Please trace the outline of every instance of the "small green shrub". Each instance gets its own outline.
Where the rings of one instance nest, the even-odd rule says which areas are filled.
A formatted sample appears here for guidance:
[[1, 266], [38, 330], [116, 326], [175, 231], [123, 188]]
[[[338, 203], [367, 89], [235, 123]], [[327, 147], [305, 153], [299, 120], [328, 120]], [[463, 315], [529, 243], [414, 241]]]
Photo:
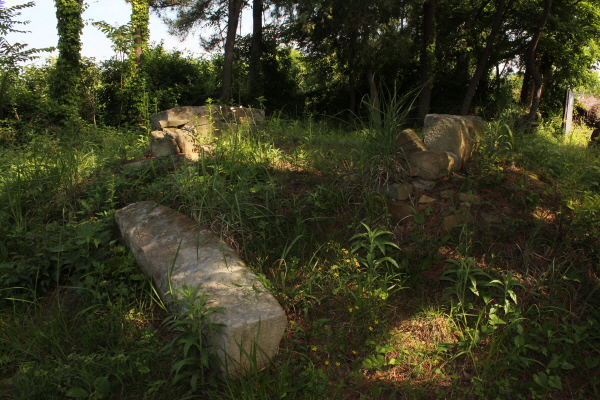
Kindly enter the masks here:
[[166, 324], [176, 335], [173, 339], [163, 350], [168, 354], [175, 356], [171, 367], [174, 384], [183, 379], [188, 380], [192, 393], [198, 389], [198, 385], [215, 385], [218, 369], [223, 367], [215, 356], [217, 350], [209, 348], [213, 335], [217, 333], [223, 325], [212, 323], [209, 316], [216, 312], [223, 313], [223, 309], [216, 307], [205, 307], [210, 298], [206, 292], [201, 292], [201, 286], [192, 288], [185, 285], [173, 294], [172, 306], [180, 310], [174, 313], [165, 319]]

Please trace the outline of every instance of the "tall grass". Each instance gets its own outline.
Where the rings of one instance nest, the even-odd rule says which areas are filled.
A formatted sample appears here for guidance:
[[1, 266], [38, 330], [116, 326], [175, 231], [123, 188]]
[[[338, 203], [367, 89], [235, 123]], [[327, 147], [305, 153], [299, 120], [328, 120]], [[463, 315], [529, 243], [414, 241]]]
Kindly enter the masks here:
[[[556, 136], [554, 125], [546, 124], [534, 135], [523, 135], [508, 119], [489, 124], [489, 134], [471, 168], [465, 171], [466, 184], [443, 180], [443, 186], [486, 193], [485, 207], [501, 210], [509, 205], [516, 213], [504, 215], [500, 234], [472, 226], [440, 236], [434, 214], [423, 213], [423, 224], [391, 225], [373, 192], [382, 183], [404, 179], [393, 142], [405, 125], [412, 98], [390, 95], [380, 101], [379, 115], [355, 127], [312, 120], [291, 122], [275, 117], [259, 130], [240, 127], [224, 133], [196, 163], [152, 162], [131, 171], [122, 165], [143, 153], [146, 144], [135, 135], [104, 130], [100, 138], [90, 135], [73, 144], [43, 138], [24, 149], [11, 149], [0, 168], [0, 292], [6, 297], [0, 306], [0, 397], [13, 398], [232, 398], [517, 398], [561, 395], [570, 390], [588, 398], [596, 393], [600, 328], [596, 287], [598, 234], [592, 225], [598, 214], [598, 150], [588, 149], [577, 131], [569, 137]], [[127, 203], [148, 199], [178, 209], [222, 235], [245, 259], [286, 310], [290, 320], [278, 355], [265, 371], [252, 370], [248, 376], [191, 388], [187, 378], [173, 384], [172, 366], [178, 361], [177, 334], [164, 324], [165, 315], [148, 282], [137, 270], [132, 254], [119, 244], [112, 213]], [[535, 172], [547, 185], [545, 190], [533, 191], [524, 175]], [[558, 216], [556, 222], [535, 217], [546, 208]], [[493, 195], [499, 191], [515, 200], [507, 205]], [[171, 355], [160, 349], [173, 342]]]
[[382, 90], [378, 101], [374, 102], [366, 96], [363, 100], [363, 104], [368, 111], [368, 117], [366, 121], [362, 122], [361, 129], [365, 141], [361, 144], [360, 159], [360, 169], [370, 188], [376, 188], [387, 182], [401, 180], [406, 178], [402, 173], [403, 169], [401, 165], [402, 158], [394, 144], [400, 132], [405, 129], [418, 92], [414, 91], [400, 96], [395, 87], [392, 89]]

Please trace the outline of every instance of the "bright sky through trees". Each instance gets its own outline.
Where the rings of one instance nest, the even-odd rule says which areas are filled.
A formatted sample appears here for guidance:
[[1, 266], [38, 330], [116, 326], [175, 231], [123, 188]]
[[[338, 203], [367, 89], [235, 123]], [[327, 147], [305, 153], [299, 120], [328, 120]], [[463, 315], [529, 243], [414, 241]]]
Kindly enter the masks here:
[[[93, 26], [90, 22], [102, 20], [112, 25], [124, 25], [130, 20], [131, 6], [123, 0], [88, 0], [87, 8], [83, 15], [86, 25], [83, 31], [82, 40], [83, 44], [82, 53], [83, 57], [94, 57], [98, 60], [108, 59], [114, 54], [111, 48], [111, 41], [105, 37], [103, 33]], [[18, 42], [26, 43], [32, 48], [40, 48], [56, 46], [58, 39], [56, 28], [56, 21], [54, 0], [35, 0], [36, 6], [22, 10], [22, 15], [17, 19], [31, 22], [22, 29], [31, 32], [24, 34], [10, 34], [7, 38], [10, 43]], [[205, 51], [200, 47], [197, 35], [201, 32], [191, 35], [183, 42], [168, 34], [166, 25], [155, 14], [151, 12], [150, 23], [150, 40], [155, 42], [164, 41], [164, 48], [169, 49], [177, 48], [182, 51], [186, 50], [192, 53], [201, 53]], [[242, 33], [251, 32], [251, 12], [242, 20]], [[6, 7], [27, 3], [28, 0], [5, 0]], [[39, 58], [43, 61], [49, 54], [45, 54]], [[57, 56], [56, 50], [51, 56]]]

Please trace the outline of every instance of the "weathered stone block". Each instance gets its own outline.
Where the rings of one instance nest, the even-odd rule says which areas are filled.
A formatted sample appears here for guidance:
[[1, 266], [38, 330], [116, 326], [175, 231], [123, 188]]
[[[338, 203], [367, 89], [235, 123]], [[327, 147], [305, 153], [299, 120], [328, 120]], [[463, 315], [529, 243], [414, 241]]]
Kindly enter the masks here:
[[158, 123], [161, 129], [170, 128], [177, 128], [185, 126], [189, 121], [190, 120], [159, 120]]
[[417, 189], [426, 191], [431, 190], [436, 186], [436, 182], [428, 180], [422, 179], [414, 179], [412, 182], [412, 186]]
[[454, 159], [445, 152], [431, 151], [416, 151], [407, 155], [406, 170], [410, 176], [419, 176], [426, 179], [438, 179], [448, 174], [448, 172], [454, 168]]
[[251, 363], [248, 355], [256, 354], [256, 365], [260, 369], [268, 365], [269, 361], [277, 352], [287, 321], [284, 311], [275, 299], [232, 249], [208, 229], [199, 228], [197, 223], [172, 209], [149, 202], [138, 202], [119, 210], [115, 217], [126, 244], [132, 251], [141, 270], [153, 280], [160, 296], [168, 300], [170, 295], [169, 288], [173, 288], [173, 293], [184, 285], [195, 287], [201, 285], [202, 290], [210, 295], [209, 307], [222, 307], [224, 314], [215, 313], [210, 316], [212, 322], [225, 325], [209, 344], [223, 362], [223, 371], [233, 375], [249, 371]]
[[406, 200], [409, 198], [413, 191], [412, 185], [405, 183], [395, 183], [390, 185], [386, 185], [380, 188], [380, 193], [392, 200], [400, 200], [398, 201]]
[[178, 154], [179, 150], [178, 146], [175, 140], [169, 135], [162, 131], [152, 131], [150, 135], [151, 141], [151, 150], [152, 154], [156, 157]]
[[174, 128], [165, 128], [160, 131], [152, 131], [150, 136], [151, 144], [151, 151], [153, 156], [158, 157], [168, 155], [176, 155], [182, 153], [184, 157], [191, 161], [199, 161], [201, 154], [200, 148], [207, 146], [208, 139], [197, 134], [194, 129], [190, 130]]
[[485, 134], [485, 124], [484, 120], [478, 117], [470, 116], [462, 116], [442, 114], [430, 114], [425, 117], [423, 131], [424, 143], [428, 150], [443, 152], [449, 152], [451, 156], [455, 157], [455, 169], [459, 170], [468, 160], [477, 147], [480, 139]]
[[461, 210], [454, 214], [447, 216], [443, 219], [443, 225], [445, 229], [449, 231], [460, 225], [469, 223], [473, 222], [473, 217], [466, 211]]
[[411, 129], [404, 129], [398, 136], [395, 141], [394, 145], [397, 149], [403, 153], [408, 153], [419, 150], [423, 151], [428, 150], [415, 131]]
[[212, 117], [216, 120], [220, 119], [218, 112], [219, 106], [210, 108], [206, 106], [186, 106], [182, 107], [177, 107], [166, 110], [154, 115], [150, 118], [152, 130], [160, 130], [164, 127], [161, 125], [161, 121], [170, 121], [183, 120], [188, 121], [185, 123], [195, 126], [204, 125], [209, 123], [209, 118], [210, 114], [209, 110], [212, 111]]
[[211, 106], [189, 106], [177, 107], [166, 110], [154, 115], [150, 118], [151, 124], [153, 130], [159, 130], [163, 128], [160, 124], [167, 126], [172, 126], [171, 121], [186, 121], [187, 125], [196, 127], [199, 133], [213, 133], [217, 132], [227, 123], [246, 123], [250, 125], [259, 125], [265, 123], [265, 114], [263, 110], [251, 108], [237, 107], [225, 107], [215, 105]]
[[173, 128], [165, 128], [163, 131], [168, 134], [174, 139], [177, 144], [179, 149], [179, 153], [190, 154], [198, 151], [198, 146], [196, 142], [195, 132], [191, 132], [186, 130]]

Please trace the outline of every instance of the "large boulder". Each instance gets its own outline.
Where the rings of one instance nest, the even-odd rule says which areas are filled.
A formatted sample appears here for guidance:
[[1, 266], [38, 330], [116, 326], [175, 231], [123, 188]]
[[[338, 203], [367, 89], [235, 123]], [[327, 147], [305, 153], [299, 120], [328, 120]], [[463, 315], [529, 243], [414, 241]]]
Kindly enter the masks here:
[[126, 244], [132, 251], [141, 270], [154, 281], [158, 294], [167, 302], [172, 295], [178, 296], [177, 290], [186, 285], [190, 287], [200, 286], [210, 297], [207, 307], [221, 307], [225, 313], [214, 313], [210, 315], [211, 322], [224, 325], [220, 332], [216, 333], [208, 345], [222, 362], [223, 373], [235, 375], [249, 371], [254, 363], [258, 369], [265, 368], [276, 353], [287, 323], [286, 315], [280, 305], [234, 251], [210, 230], [201, 228], [192, 220], [172, 209], [149, 202], [138, 202], [119, 210], [115, 217]]
[[471, 116], [462, 116], [442, 114], [430, 114], [425, 117], [423, 132], [424, 143], [428, 150], [442, 152], [446, 152], [454, 158], [454, 167], [457, 171], [467, 162], [477, 147], [481, 138], [485, 132], [485, 121], [479, 117]]

